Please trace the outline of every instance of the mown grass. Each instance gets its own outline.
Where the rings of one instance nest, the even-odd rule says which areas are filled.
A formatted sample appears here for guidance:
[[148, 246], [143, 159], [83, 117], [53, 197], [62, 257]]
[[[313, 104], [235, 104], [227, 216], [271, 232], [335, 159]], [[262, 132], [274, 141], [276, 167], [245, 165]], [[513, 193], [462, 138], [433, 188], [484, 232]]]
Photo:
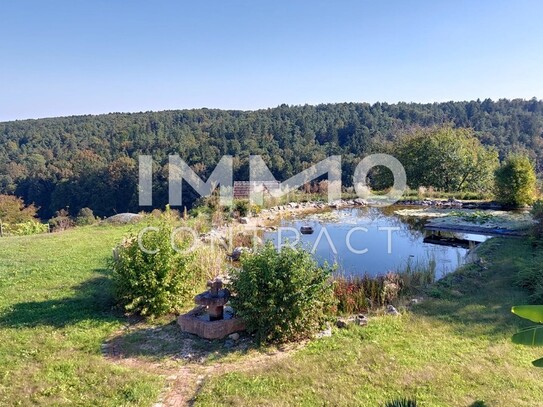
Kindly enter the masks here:
[[345, 405], [378, 406], [391, 399], [413, 396], [424, 406], [543, 406], [543, 370], [532, 367], [530, 361], [541, 356], [543, 350], [513, 345], [509, 337], [525, 323], [510, 313], [511, 305], [528, 302], [527, 293], [514, 287], [515, 276], [519, 271], [541, 263], [543, 252], [533, 248], [528, 240], [494, 239], [480, 247], [479, 253], [483, 261], [467, 266], [443, 280], [432, 289], [432, 297], [400, 317], [380, 317], [372, 319], [368, 327], [337, 331], [332, 337], [313, 342], [306, 348], [274, 364], [249, 371], [230, 373], [205, 382], [195, 404], [201, 406], [228, 405], [272, 406], [295, 405], [308, 406], [319, 405]]
[[164, 384], [161, 377], [137, 370], [117, 366], [103, 357], [101, 347], [106, 338], [121, 327], [126, 320], [112, 310], [111, 284], [108, 278], [107, 262], [113, 248], [127, 231], [129, 227], [93, 226], [75, 229], [61, 233], [0, 239], [0, 405], [98, 405], [103, 406], [150, 405], [157, 397]]

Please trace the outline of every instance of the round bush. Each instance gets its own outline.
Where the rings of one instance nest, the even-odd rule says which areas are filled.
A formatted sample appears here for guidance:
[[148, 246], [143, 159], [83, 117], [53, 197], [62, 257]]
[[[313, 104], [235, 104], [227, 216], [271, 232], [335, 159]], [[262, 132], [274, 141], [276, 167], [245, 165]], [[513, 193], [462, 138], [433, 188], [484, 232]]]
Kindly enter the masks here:
[[193, 254], [180, 250], [187, 247], [188, 242], [176, 241], [177, 252], [171, 242], [173, 227], [164, 215], [156, 230], [152, 230], [142, 235], [140, 240], [142, 245], [138, 242], [138, 236], [130, 234], [118, 248], [113, 264], [113, 278], [116, 298], [126, 311], [139, 313], [142, 315], [154, 317], [174, 312], [179, 312], [184, 304], [191, 299], [195, 293], [196, 287], [200, 287], [200, 280], [197, 268], [192, 267]]
[[531, 205], [535, 198], [537, 181], [535, 169], [533, 164], [527, 156], [519, 155], [510, 155], [496, 172], [496, 196], [499, 201], [506, 205], [514, 207], [519, 207], [525, 205]]
[[80, 209], [76, 218], [75, 222], [77, 226], [81, 226], [90, 225], [94, 224], [96, 222], [96, 218], [93, 213], [93, 212], [90, 208], [86, 207], [81, 209]]
[[254, 333], [258, 342], [276, 343], [303, 339], [309, 337], [320, 329], [326, 320], [333, 302], [333, 290], [330, 279], [332, 270], [327, 267], [320, 267], [310, 254], [302, 249], [285, 247], [278, 251], [269, 243], [253, 254], [243, 254], [241, 258], [241, 267], [231, 272], [231, 289], [234, 294], [231, 301], [233, 307], [246, 324], [248, 331]]

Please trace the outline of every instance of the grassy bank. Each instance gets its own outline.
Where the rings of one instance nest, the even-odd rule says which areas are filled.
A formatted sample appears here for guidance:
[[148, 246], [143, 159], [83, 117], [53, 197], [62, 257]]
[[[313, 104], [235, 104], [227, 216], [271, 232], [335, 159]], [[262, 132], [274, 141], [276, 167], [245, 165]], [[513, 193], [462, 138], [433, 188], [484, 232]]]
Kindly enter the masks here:
[[[177, 378], [173, 390], [185, 389], [189, 399], [198, 391], [194, 404], [204, 406], [227, 405], [351, 405], [376, 406], [387, 400], [403, 396], [414, 396], [425, 406], [538, 406], [543, 398], [543, 371], [532, 367], [530, 362], [543, 355], [543, 350], [512, 345], [509, 336], [526, 323], [510, 313], [510, 305], [527, 303], [529, 292], [515, 288], [514, 281], [519, 272], [532, 275], [543, 261], [543, 250], [522, 239], [492, 239], [478, 249], [483, 261], [468, 266], [449, 276], [430, 289], [433, 296], [399, 317], [378, 317], [371, 319], [368, 326], [335, 331], [332, 337], [314, 341], [304, 348], [278, 357], [263, 355], [257, 351], [239, 352], [226, 350], [221, 342], [209, 343], [180, 335], [172, 319], [155, 322], [156, 328], [144, 323], [123, 334], [126, 319], [112, 310], [111, 288], [107, 263], [112, 248], [127, 231], [127, 227], [92, 226], [55, 234], [0, 239], [0, 405], [128, 405], [151, 406], [166, 387], [166, 378], [157, 366]], [[126, 359], [104, 358], [102, 344], [124, 334]], [[178, 359], [181, 344], [187, 342], [209, 355], [204, 362], [195, 357], [189, 363]], [[197, 382], [199, 375], [206, 376], [200, 387]]]
[[80, 228], [61, 233], [0, 239], [0, 405], [98, 405], [102, 406], [149, 405], [156, 399], [163, 384], [162, 378], [138, 370], [120, 367], [103, 359], [101, 346], [108, 336], [123, 325], [123, 317], [113, 313], [107, 262], [112, 249], [128, 229], [124, 227], [95, 227]]
[[433, 290], [434, 298], [427, 300], [400, 317], [381, 317], [371, 320], [368, 327], [339, 331], [331, 337], [317, 341], [286, 359], [248, 371], [231, 373], [208, 380], [196, 400], [196, 405], [204, 406], [221, 405], [259, 405], [263, 406], [302, 405], [351, 405], [376, 406], [387, 400], [403, 396], [414, 396], [425, 406], [534, 406], [543, 404], [542, 371], [532, 367], [530, 361], [541, 356], [541, 350], [516, 346], [511, 343], [510, 336], [525, 323], [510, 313], [512, 304], [521, 304], [527, 301], [527, 293], [512, 286], [517, 271], [532, 268], [543, 260], [543, 253], [534, 250], [527, 240], [493, 239], [479, 249], [483, 262], [465, 267], [438, 284]]

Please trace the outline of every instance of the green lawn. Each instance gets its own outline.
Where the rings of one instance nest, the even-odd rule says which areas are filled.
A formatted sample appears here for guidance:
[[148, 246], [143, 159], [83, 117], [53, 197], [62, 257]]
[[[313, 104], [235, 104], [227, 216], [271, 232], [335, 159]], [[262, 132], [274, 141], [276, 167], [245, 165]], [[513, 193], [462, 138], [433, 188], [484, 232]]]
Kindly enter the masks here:
[[128, 228], [95, 226], [76, 229], [56, 234], [0, 239], [0, 405], [80, 405], [91, 406], [149, 405], [157, 398], [164, 381], [158, 376], [117, 366], [103, 358], [100, 347], [107, 337], [122, 326], [124, 320], [113, 313], [110, 285], [107, 275], [107, 260], [111, 255], [111, 250], [126, 232]]
[[[542, 265], [543, 251], [534, 249], [527, 240], [494, 239], [481, 247], [480, 255], [489, 262], [467, 267], [450, 276], [433, 289], [434, 298], [414, 307], [400, 317], [373, 317], [368, 327], [335, 331], [332, 337], [314, 341], [303, 349], [281, 358], [268, 358], [252, 365], [253, 352], [232, 354], [225, 358], [205, 361], [208, 374], [194, 402], [198, 406], [350, 405], [377, 406], [389, 399], [402, 396], [416, 396], [423, 406], [543, 406], [543, 371], [532, 367], [530, 361], [543, 355], [543, 350], [516, 346], [510, 342], [510, 335], [526, 323], [510, 313], [510, 305], [526, 303], [526, 294], [512, 286], [513, 277], [519, 270]], [[58, 405], [113, 406], [128, 405], [149, 406], [157, 401], [167, 379], [147, 367], [146, 355], [133, 352], [131, 356], [143, 362], [132, 366], [103, 358], [101, 346], [118, 333], [127, 320], [112, 310], [111, 288], [106, 265], [112, 249], [129, 228], [93, 226], [49, 235], [0, 239], [0, 405]], [[152, 363], [171, 364], [176, 338]], [[163, 323], [168, 337], [177, 332], [177, 326]], [[228, 365], [215, 375], [214, 363]], [[139, 338], [146, 329], [144, 324], [131, 338]], [[224, 349], [220, 341], [210, 346], [215, 349]]]

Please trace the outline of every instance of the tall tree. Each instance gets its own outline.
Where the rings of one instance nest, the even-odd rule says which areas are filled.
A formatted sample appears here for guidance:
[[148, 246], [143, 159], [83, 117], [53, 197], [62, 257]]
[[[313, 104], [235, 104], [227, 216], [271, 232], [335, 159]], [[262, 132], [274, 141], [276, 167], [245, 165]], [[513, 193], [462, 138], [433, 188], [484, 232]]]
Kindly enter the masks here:
[[447, 126], [443, 127], [420, 128], [409, 134], [403, 136], [393, 145], [393, 152], [404, 166], [406, 170], [408, 185], [413, 188], [417, 188], [421, 186], [432, 187], [449, 192], [453, 192], [465, 190], [473, 190], [486, 192], [492, 190], [494, 173], [499, 163], [497, 151], [493, 148], [484, 147], [475, 136], [473, 130]]

